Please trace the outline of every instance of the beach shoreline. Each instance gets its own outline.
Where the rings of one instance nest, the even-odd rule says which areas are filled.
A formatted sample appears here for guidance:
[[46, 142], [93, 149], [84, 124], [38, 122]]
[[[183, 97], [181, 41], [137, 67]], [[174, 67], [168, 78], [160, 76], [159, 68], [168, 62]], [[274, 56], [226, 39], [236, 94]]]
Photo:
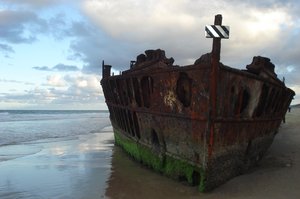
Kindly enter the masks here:
[[[164, 198], [176, 198], [229, 199], [241, 199], [264, 198], [280, 199], [285, 198], [298, 199], [300, 194], [299, 186], [300, 182], [300, 136], [298, 132], [300, 125], [300, 108], [294, 108], [286, 115], [286, 122], [281, 125], [272, 145], [258, 166], [245, 174], [232, 179], [208, 193], [200, 193], [196, 187], [191, 187], [156, 173], [134, 161], [119, 148], [114, 145], [114, 137], [111, 127], [105, 128], [100, 132], [66, 138], [35, 141], [12, 146], [8, 149], [15, 152], [22, 151], [23, 156], [17, 157], [4, 161], [0, 161], [0, 198], [7, 199], [21, 198], [38, 199], [58, 198], [86, 199], [106, 198], [117, 199], [153, 198], [157, 199]], [[0, 156], [5, 153], [5, 147], [0, 147]]]

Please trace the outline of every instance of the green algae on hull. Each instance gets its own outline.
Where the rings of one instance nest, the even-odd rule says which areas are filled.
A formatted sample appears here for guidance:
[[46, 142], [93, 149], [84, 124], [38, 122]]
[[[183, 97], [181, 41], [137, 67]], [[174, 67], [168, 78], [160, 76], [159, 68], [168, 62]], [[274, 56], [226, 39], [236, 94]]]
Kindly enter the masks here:
[[148, 147], [141, 144], [121, 134], [118, 130], [114, 129], [115, 143], [122, 148], [132, 157], [137, 161], [151, 168], [156, 171], [174, 179], [181, 180], [185, 180], [191, 185], [198, 185], [199, 191], [204, 192], [205, 190], [205, 172], [204, 170], [189, 163], [183, 160], [180, 160], [165, 154], [159, 155], [152, 150]]

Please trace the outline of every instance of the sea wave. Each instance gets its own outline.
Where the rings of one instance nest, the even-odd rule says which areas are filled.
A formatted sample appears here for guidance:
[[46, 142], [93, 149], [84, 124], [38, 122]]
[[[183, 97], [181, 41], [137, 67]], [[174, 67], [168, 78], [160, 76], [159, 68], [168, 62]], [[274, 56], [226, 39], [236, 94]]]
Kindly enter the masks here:
[[41, 151], [42, 149], [42, 147], [41, 146], [33, 145], [3, 145], [5, 146], [0, 146], [0, 162], [18, 158], [26, 156], [35, 154]]
[[41, 111], [33, 113], [28, 111], [21, 113], [11, 112], [5, 113], [2, 111], [0, 117], [0, 146], [7, 145], [11, 145], [18, 144], [26, 142], [34, 141], [46, 139], [57, 139], [70, 137], [80, 135], [102, 132], [100, 130], [110, 124], [109, 118], [109, 114], [106, 112], [79, 112], [71, 114], [68, 114], [60, 112], [52, 112], [42, 113]]
[[48, 120], [66, 119], [91, 118], [104, 118], [108, 117], [109, 113], [106, 111], [95, 111], [85, 110], [81, 111], [77, 110], [28, 110], [0, 110], [0, 122], [22, 121], [27, 121]]

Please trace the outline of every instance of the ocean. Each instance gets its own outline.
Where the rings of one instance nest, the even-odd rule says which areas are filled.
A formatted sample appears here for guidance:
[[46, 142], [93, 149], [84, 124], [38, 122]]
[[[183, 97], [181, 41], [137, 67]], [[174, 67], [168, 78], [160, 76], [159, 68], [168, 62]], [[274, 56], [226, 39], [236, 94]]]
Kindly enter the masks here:
[[65, 111], [55, 110], [0, 110], [0, 146], [7, 145], [13, 145], [23, 143], [30, 141], [34, 141], [52, 138], [53, 139], [62, 138], [71, 139], [78, 135], [100, 132], [103, 127], [110, 126], [109, 118], [109, 113], [106, 111], [89, 111], [69, 110]]

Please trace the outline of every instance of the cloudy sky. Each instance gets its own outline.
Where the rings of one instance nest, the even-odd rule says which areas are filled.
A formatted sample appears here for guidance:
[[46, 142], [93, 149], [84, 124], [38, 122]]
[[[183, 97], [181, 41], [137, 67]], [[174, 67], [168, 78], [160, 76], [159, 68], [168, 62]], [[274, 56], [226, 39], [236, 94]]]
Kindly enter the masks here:
[[[205, 25], [213, 23], [214, 15], [223, 14], [223, 25], [230, 25], [230, 40], [222, 40], [222, 49], [221, 60], [224, 64], [239, 68], [243, 68], [251, 62], [253, 56], [259, 55], [269, 57], [276, 66], [276, 72], [280, 78], [285, 77], [286, 84], [298, 93], [300, 89], [299, 67], [300, 59], [300, 2], [296, 0], [218, 0], [214, 1], [206, 0], [0, 0], [0, 109], [106, 109], [102, 92], [99, 82], [101, 78], [101, 62], [103, 58], [107, 64], [111, 64], [115, 73], [127, 69], [130, 61], [145, 50], [161, 48], [165, 50], [168, 57], [173, 57], [176, 64], [191, 64], [201, 55], [211, 50], [211, 39], [205, 39], [204, 29]], [[300, 97], [296, 96], [293, 104], [300, 103]]]

